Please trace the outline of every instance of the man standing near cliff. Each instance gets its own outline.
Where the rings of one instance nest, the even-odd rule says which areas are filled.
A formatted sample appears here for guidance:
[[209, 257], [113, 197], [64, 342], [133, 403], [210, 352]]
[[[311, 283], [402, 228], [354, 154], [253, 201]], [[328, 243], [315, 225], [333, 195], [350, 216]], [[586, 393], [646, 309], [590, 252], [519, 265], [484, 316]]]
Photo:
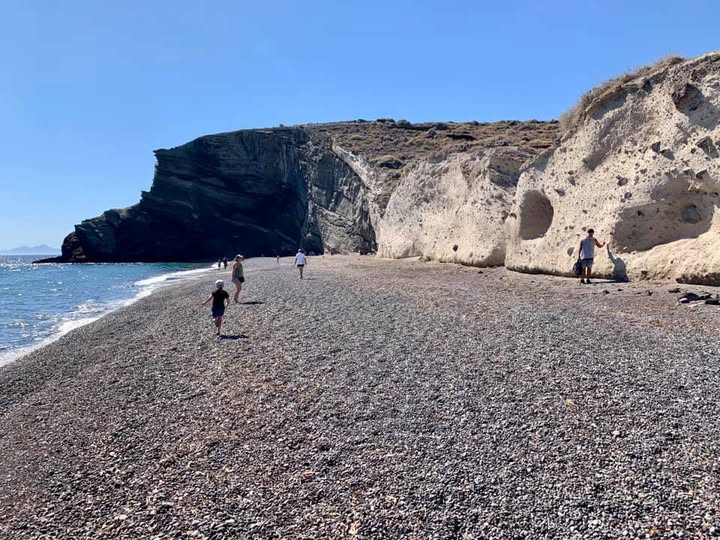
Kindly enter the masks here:
[[579, 242], [578, 258], [582, 270], [580, 284], [591, 284], [590, 278], [592, 273], [592, 269], [595, 251], [595, 247], [602, 248], [605, 244], [594, 238], [594, 230], [591, 228], [587, 230], [587, 237]]

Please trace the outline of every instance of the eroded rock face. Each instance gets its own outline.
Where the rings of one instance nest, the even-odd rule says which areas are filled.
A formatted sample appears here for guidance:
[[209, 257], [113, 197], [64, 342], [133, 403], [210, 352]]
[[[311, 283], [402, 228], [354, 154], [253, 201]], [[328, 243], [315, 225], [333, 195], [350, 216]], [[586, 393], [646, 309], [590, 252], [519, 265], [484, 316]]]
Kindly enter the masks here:
[[383, 217], [377, 225], [378, 255], [391, 258], [422, 256], [443, 262], [458, 262], [478, 266], [491, 266], [504, 264], [505, 248], [504, 221], [508, 215], [521, 165], [533, 155], [519, 147], [492, 148], [469, 156], [452, 156], [439, 163], [424, 162], [416, 165], [400, 181], [390, 199]]
[[554, 150], [537, 158], [521, 175], [511, 216], [507, 221], [508, 238], [507, 267], [520, 271], [564, 274], [569, 272], [586, 229], [592, 227], [599, 239], [610, 241], [610, 254], [602, 249], [596, 256], [595, 271], [603, 276], [621, 278], [668, 278], [697, 283], [720, 283], [720, 160], [717, 155], [720, 141], [720, 52], [651, 71], [600, 96], [584, 111], [582, 121]]
[[551, 143], [557, 131], [556, 123], [422, 124], [388, 121], [360, 122], [242, 131], [206, 136], [176, 148], [156, 151], [157, 164], [151, 190], [142, 193], [141, 202], [127, 209], [111, 210], [96, 218], [83, 221], [63, 242], [63, 261], [176, 261], [209, 259], [241, 253], [247, 256], [293, 253], [299, 246], [312, 253], [376, 253], [388, 257], [425, 256], [432, 259], [478, 265], [502, 265], [505, 251], [503, 221], [508, 216], [521, 165]]
[[382, 257], [399, 258], [418, 256], [433, 260], [479, 266], [503, 265], [505, 255], [504, 221], [508, 216], [522, 165], [554, 142], [558, 126], [553, 122], [502, 122], [494, 124], [397, 124], [392, 128], [381, 129], [377, 123], [372, 126], [374, 140], [389, 141], [370, 148], [365, 141], [343, 132], [344, 125], [331, 125], [324, 128], [333, 137], [335, 153], [352, 168], [368, 188], [369, 208], [377, 243], [377, 254]]
[[370, 226], [363, 184], [354, 172], [331, 152], [330, 141], [301, 129], [243, 131], [207, 136], [173, 149], [156, 151], [157, 163], [151, 191], [143, 193], [140, 203], [127, 209], [106, 211], [102, 216], [81, 222], [63, 244], [63, 258], [75, 261], [161, 261], [211, 259], [236, 253], [251, 255], [289, 253], [302, 246], [308, 251], [369, 252], [375, 249], [374, 231]]

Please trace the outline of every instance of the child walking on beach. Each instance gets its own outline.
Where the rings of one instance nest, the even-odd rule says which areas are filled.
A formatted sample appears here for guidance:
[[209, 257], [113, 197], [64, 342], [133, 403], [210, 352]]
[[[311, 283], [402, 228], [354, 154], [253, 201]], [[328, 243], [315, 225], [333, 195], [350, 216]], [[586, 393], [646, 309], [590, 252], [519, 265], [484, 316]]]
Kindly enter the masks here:
[[211, 314], [217, 328], [216, 335], [221, 336], [221, 329], [223, 322], [224, 312], [226, 308], [230, 303], [230, 296], [224, 289], [224, 282], [218, 279], [215, 283], [216, 289], [202, 305], [205, 305], [212, 300]]

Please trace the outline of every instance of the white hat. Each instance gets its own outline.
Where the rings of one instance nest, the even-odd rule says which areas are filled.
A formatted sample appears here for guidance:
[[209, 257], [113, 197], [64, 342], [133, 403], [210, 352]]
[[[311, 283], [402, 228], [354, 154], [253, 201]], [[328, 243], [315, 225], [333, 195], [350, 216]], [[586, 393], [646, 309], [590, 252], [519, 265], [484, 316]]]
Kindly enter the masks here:
[[216, 288], [219, 289], [223, 288], [224, 286], [224, 281], [222, 280], [217, 280], [215, 283]]

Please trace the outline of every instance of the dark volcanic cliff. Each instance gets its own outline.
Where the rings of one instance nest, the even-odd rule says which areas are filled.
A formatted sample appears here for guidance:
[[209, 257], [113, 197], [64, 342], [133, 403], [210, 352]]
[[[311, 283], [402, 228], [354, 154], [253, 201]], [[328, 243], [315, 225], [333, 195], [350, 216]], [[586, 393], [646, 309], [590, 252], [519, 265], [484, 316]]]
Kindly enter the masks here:
[[[182, 261], [210, 259], [241, 253], [249, 256], [293, 253], [298, 247], [317, 253], [375, 252], [378, 247], [377, 234], [384, 232], [390, 250], [399, 240], [409, 244], [397, 252], [403, 255], [434, 255], [439, 247], [409, 240], [398, 225], [409, 214], [422, 214], [422, 204], [415, 197], [425, 200], [431, 195], [428, 190], [445, 189], [448, 180], [444, 174], [446, 159], [461, 165], [467, 160], [478, 163], [491, 154], [510, 155], [508, 171], [502, 170], [511, 197], [521, 163], [551, 145], [557, 133], [556, 123], [531, 122], [414, 124], [384, 120], [376, 122], [356, 122], [241, 131], [205, 136], [175, 148], [155, 151], [157, 162], [151, 190], [143, 193], [140, 202], [130, 208], [105, 211], [101, 216], [81, 222], [63, 243], [61, 260], [77, 262], [96, 261]], [[486, 171], [475, 165], [464, 169], [470, 183], [482, 178]], [[383, 220], [396, 189], [405, 199], [390, 207], [398, 208], [390, 219]], [[484, 261], [476, 248], [471, 262]], [[421, 224], [409, 228], [415, 231], [422, 230]], [[498, 253], [497, 245], [489, 250]]]
[[99, 217], [83, 221], [63, 242], [63, 258], [74, 261], [173, 261], [207, 259], [238, 252], [249, 255], [289, 253], [301, 245], [308, 251], [367, 252], [374, 250], [374, 234], [369, 222], [367, 204], [363, 184], [354, 172], [333, 154], [327, 137], [312, 134], [305, 129], [286, 129], [241, 131], [202, 137], [174, 149], [155, 151], [157, 161], [152, 189], [143, 193], [139, 203], [127, 209], [106, 211]]

